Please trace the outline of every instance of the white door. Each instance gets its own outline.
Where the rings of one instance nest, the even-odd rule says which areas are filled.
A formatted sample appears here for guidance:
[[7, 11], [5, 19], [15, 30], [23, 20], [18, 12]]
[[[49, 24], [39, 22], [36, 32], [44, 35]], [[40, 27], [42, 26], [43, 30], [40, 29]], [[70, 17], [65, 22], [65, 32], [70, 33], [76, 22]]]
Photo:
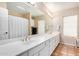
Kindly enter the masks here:
[[75, 45], [76, 44], [75, 40], [77, 37], [77, 15], [72, 15], [74, 16], [68, 16], [64, 17], [63, 22], [63, 42], [67, 44]]

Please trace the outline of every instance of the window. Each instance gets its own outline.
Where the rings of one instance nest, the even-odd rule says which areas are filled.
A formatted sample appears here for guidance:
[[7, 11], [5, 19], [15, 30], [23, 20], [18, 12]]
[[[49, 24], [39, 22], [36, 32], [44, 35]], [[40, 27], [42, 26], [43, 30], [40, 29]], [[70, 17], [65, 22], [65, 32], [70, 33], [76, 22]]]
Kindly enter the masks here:
[[64, 25], [63, 28], [63, 33], [66, 37], [67, 36], [77, 37], [77, 15], [73, 15], [75, 16], [70, 16], [64, 17], [63, 24]]

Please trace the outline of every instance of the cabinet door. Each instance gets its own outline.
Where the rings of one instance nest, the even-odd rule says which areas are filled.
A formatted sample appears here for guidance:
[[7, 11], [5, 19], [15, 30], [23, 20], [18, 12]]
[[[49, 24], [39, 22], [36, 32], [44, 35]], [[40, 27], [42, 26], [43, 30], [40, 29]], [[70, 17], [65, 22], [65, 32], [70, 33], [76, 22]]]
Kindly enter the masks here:
[[59, 43], [60, 41], [59, 36], [58, 34], [56, 37], [55, 35], [55, 48]]
[[46, 46], [46, 47], [42, 49], [39, 53], [40, 56], [49, 56], [50, 55], [49, 52], [49, 46]]
[[8, 10], [0, 7], [0, 39], [7, 39], [8, 38], [8, 34], [5, 32], [8, 32]]
[[51, 54], [54, 50], [55, 47], [54, 46], [55, 42], [55, 38], [54, 37], [50, 39], [50, 56]]
[[46, 46], [44, 45], [46, 44], [42, 43], [37, 46], [29, 50], [29, 56], [31, 56], [37, 53]]
[[35, 56], [39, 56], [39, 53], [38, 52], [33, 55]]

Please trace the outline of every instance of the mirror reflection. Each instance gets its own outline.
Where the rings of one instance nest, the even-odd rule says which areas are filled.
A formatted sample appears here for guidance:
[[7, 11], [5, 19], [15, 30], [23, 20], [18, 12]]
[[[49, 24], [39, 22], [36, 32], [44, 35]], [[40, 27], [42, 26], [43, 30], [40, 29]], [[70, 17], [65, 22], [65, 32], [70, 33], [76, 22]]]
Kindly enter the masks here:
[[1, 23], [0, 28], [1, 26], [0, 31], [0, 40], [9, 39], [11, 39], [25, 36], [34, 35], [40, 35], [46, 33], [48, 29], [46, 28], [48, 27], [45, 27], [49, 25], [46, 25], [46, 18], [44, 17], [46, 17], [43, 11], [42, 11], [37, 7], [38, 5], [37, 6], [33, 4], [32, 4], [29, 2], [6, 2], [6, 8], [0, 8], [0, 13], [2, 13], [2, 15], [0, 15], [2, 18], [0, 20], [0, 25]]

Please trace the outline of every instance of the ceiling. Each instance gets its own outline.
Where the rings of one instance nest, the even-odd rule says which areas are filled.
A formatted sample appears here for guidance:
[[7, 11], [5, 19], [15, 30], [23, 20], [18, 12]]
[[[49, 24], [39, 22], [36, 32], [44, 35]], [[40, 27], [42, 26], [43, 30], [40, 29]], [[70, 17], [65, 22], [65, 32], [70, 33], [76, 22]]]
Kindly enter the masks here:
[[23, 3], [25, 2], [9, 2], [7, 3], [7, 7], [9, 10], [13, 10], [20, 13], [26, 13], [31, 12], [32, 16], [39, 16], [44, 15], [45, 10], [49, 15], [51, 15], [52, 17], [53, 13], [53, 12], [60, 11], [66, 9], [77, 7], [79, 7], [79, 2], [39, 2], [35, 4], [40, 6], [35, 7], [31, 5], [28, 4], [28, 2]]
[[60, 11], [66, 9], [77, 7], [79, 7], [79, 2], [45, 2], [44, 4], [49, 10], [53, 12]]
[[38, 9], [33, 7], [32, 5], [28, 5], [28, 3], [20, 2], [7, 2], [7, 6], [8, 10], [16, 11], [17, 12], [22, 13], [26, 13], [30, 12], [32, 15], [33, 16], [39, 16], [43, 15], [43, 12]]

